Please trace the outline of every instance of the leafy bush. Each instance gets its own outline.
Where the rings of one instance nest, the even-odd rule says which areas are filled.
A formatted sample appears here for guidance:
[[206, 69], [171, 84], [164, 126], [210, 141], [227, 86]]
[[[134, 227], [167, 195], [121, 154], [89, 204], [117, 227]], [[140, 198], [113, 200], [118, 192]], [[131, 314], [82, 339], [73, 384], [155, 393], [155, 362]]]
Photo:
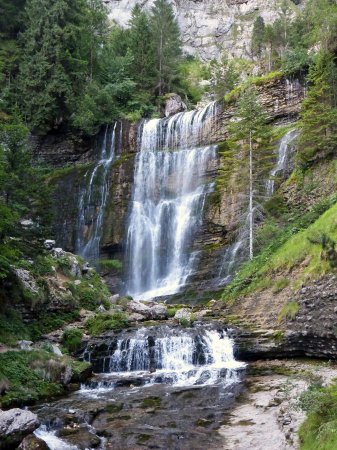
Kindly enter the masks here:
[[4, 394], [0, 398], [0, 403], [1, 407], [20, 406], [31, 403], [41, 399], [48, 398], [61, 394], [64, 390], [63, 386], [59, 383], [59, 375], [64, 365], [57, 357], [52, 357], [50, 353], [39, 351], [11, 351], [0, 354], [0, 381], [6, 381], [8, 388]]
[[83, 333], [81, 330], [74, 328], [67, 328], [63, 333], [62, 339], [62, 343], [65, 348], [71, 353], [76, 352], [79, 348], [81, 344]]
[[106, 259], [103, 259], [99, 260], [99, 266], [103, 269], [108, 269], [121, 270], [123, 266], [123, 264], [120, 260]]
[[93, 317], [88, 319], [86, 323], [86, 327], [91, 335], [95, 336], [110, 330], [117, 331], [122, 329], [128, 326], [128, 319], [126, 314], [122, 312], [118, 311], [111, 314], [109, 313], [102, 313], [98, 314]]

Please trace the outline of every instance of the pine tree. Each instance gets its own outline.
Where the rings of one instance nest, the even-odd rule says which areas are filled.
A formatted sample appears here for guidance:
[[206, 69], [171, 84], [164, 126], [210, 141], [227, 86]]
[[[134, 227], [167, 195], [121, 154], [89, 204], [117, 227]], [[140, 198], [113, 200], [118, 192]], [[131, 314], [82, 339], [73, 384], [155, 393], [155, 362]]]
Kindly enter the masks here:
[[300, 150], [299, 157], [302, 164], [306, 164], [319, 157], [323, 157], [336, 150], [337, 132], [337, 74], [336, 59], [332, 54], [322, 51], [316, 57], [314, 63], [310, 68], [308, 79], [309, 83], [309, 89], [308, 94], [303, 103], [301, 114], [301, 123]]
[[230, 138], [228, 142], [230, 151], [227, 150], [227, 158], [230, 158], [232, 165], [234, 160], [234, 170], [240, 171], [240, 175], [241, 181], [246, 189], [245, 199], [247, 204], [244, 227], [247, 227], [249, 248], [249, 258], [252, 259], [254, 255], [254, 230], [257, 220], [261, 214], [261, 210], [265, 191], [265, 182], [268, 178], [271, 166], [271, 160], [273, 156], [271, 144], [271, 129], [267, 122], [267, 118], [263, 109], [258, 100], [257, 95], [253, 87], [249, 86], [242, 94], [239, 103], [237, 114], [238, 120], [232, 123], [229, 127]]
[[251, 49], [252, 53], [254, 56], [261, 57], [262, 52], [265, 41], [265, 26], [264, 19], [260, 16], [258, 16], [255, 21], [254, 23], [252, 35], [251, 45]]
[[154, 55], [154, 48], [149, 18], [145, 12], [141, 10], [140, 6], [136, 5], [132, 10], [131, 19], [129, 23], [128, 46], [133, 59], [132, 72], [133, 77], [140, 89], [148, 89], [153, 87], [154, 79], [154, 64], [155, 60]]
[[182, 53], [179, 27], [174, 15], [172, 7], [166, 0], [156, 0], [152, 9], [150, 21], [154, 45], [154, 49], [156, 61], [155, 64], [156, 75], [155, 92], [159, 95], [169, 92], [172, 88], [176, 76], [177, 68]]

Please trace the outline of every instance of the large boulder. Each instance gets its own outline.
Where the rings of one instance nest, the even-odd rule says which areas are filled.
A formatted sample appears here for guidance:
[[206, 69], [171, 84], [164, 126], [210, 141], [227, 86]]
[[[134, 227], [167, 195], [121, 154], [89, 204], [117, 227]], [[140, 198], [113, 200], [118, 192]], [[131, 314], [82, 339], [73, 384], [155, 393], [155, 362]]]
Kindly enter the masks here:
[[7, 411], [0, 411], [0, 450], [8, 450], [17, 447], [23, 439], [26, 436], [32, 433], [40, 424], [37, 415], [30, 411], [17, 408], [14, 408]]
[[184, 103], [179, 95], [174, 93], [172, 94], [168, 94], [165, 103], [165, 107], [164, 111], [165, 117], [169, 117], [176, 114], [180, 112], [183, 112], [187, 110], [187, 107], [185, 103]]
[[190, 310], [186, 308], [181, 308], [183, 309], [179, 309], [175, 314], [174, 319], [179, 321], [184, 320], [190, 322], [192, 317], [192, 314]]
[[147, 305], [141, 302], [133, 301], [128, 302], [128, 303], [126, 308], [128, 312], [135, 313], [139, 314], [145, 317], [146, 319], [147, 320], [152, 318], [151, 313], [151, 308]]
[[162, 304], [158, 304], [151, 307], [151, 318], [154, 320], [164, 320], [168, 318], [168, 314], [166, 306]]

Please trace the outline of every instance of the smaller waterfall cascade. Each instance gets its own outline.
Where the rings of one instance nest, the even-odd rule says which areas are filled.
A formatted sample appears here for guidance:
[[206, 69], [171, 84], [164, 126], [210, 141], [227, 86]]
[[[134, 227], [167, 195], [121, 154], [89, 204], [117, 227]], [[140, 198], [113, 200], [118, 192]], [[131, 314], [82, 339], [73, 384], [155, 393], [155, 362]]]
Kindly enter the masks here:
[[286, 170], [289, 162], [289, 157], [294, 147], [294, 142], [298, 135], [298, 129], [292, 129], [283, 136], [278, 145], [277, 150], [277, 160], [275, 166], [270, 173], [270, 178], [266, 184], [267, 195], [270, 196], [274, 193], [275, 185], [275, 177]]
[[99, 372], [117, 377], [125, 376], [130, 377], [140, 376], [145, 374], [148, 378], [148, 383], [162, 382], [177, 385], [189, 385], [214, 384], [221, 380], [230, 383], [239, 381], [238, 370], [243, 369], [245, 365], [234, 358], [233, 343], [224, 330], [206, 330], [202, 328], [195, 330], [188, 331], [173, 329], [166, 326], [157, 331], [154, 336], [150, 329], [142, 328], [133, 333], [131, 337], [127, 336], [121, 337], [111, 347], [110, 354], [98, 359], [93, 358], [90, 352], [85, 353], [85, 358], [93, 363], [95, 372]]
[[207, 172], [218, 156], [216, 146], [201, 146], [212, 129], [217, 110], [216, 102], [213, 102], [203, 109], [177, 114], [167, 119], [156, 119], [143, 123], [140, 140], [140, 151], [137, 156], [134, 177], [134, 193], [127, 234], [127, 254], [129, 273], [127, 284], [127, 293], [136, 298], [147, 299], [175, 293], [184, 285], [188, 276], [191, 272], [195, 256], [188, 250], [195, 234], [202, 222], [203, 209], [206, 195], [211, 191], [213, 185], [206, 180]]
[[102, 229], [105, 210], [109, 192], [109, 172], [112, 165], [117, 156], [116, 154], [121, 145], [121, 141], [122, 132], [121, 125], [116, 122], [112, 125], [106, 126], [100, 148], [100, 156], [98, 162], [92, 170], [86, 173], [87, 185], [80, 195], [79, 204], [79, 211], [76, 242], [76, 252], [91, 262], [96, 263], [99, 257], [100, 242], [102, 237]]

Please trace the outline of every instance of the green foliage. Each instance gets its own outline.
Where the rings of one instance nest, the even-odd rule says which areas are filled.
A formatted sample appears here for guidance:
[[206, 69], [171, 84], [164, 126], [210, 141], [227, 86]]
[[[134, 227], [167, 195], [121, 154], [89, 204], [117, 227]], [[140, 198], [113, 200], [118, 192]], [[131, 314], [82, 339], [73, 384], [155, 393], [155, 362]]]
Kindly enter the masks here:
[[298, 406], [307, 413], [307, 417], [305, 421], [302, 425], [299, 431], [299, 435], [301, 443], [301, 450], [334, 450], [337, 445], [337, 386], [335, 381], [330, 387], [324, 387], [316, 383], [312, 385], [304, 392], [299, 396]]
[[99, 265], [101, 269], [108, 270], [110, 269], [119, 271], [123, 268], [123, 264], [120, 260], [106, 259], [100, 259], [99, 261]]
[[193, 57], [187, 57], [179, 66], [179, 71], [178, 75], [179, 81], [179, 86], [178, 93], [187, 96], [191, 100], [192, 104], [196, 104], [201, 100], [202, 96], [206, 92], [206, 88], [202, 85], [202, 81], [210, 79], [210, 70], [207, 65], [198, 59]]
[[1, 407], [21, 406], [29, 404], [45, 398], [51, 398], [62, 393], [64, 389], [60, 382], [60, 374], [64, 368], [64, 364], [48, 352], [38, 351], [11, 351], [0, 354], [0, 380], [6, 380], [8, 387], [6, 391], [0, 398], [0, 403]]
[[265, 26], [264, 19], [260, 16], [258, 16], [255, 21], [254, 23], [252, 35], [251, 48], [253, 55], [260, 57], [262, 52], [264, 40], [265, 40]]
[[159, 96], [173, 91], [176, 74], [178, 65], [181, 59], [182, 54], [180, 33], [177, 21], [176, 21], [171, 4], [166, 0], [155, 0], [154, 5], [151, 10], [151, 16], [150, 21], [152, 33], [155, 38], [154, 41], [155, 65], [155, 83], [154, 87]]
[[273, 287], [273, 293], [277, 294], [278, 293], [285, 289], [289, 284], [289, 279], [285, 278], [278, 278], [276, 282]]
[[310, 264], [305, 269], [299, 276], [298, 282], [295, 275], [291, 279], [297, 284], [304, 281], [305, 277], [312, 275], [316, 275], [330, 269], [321, 259], [321, 254], [320, 250], [316, 244], [311, 244], [307, 238], [318, 232], [328, 233], [333, 237], [336, 232], [334, 222], [334, 216], [336, 208], [335, 204], [337, 200], [337, 196], [333, 195], [318, 203], [307, 213], [300, 212], [294, 216], [291, 215], [283, 217], [283, 225], [279, 227], [274, 227], [274, 237], [265, 241], [265, 245], [261, 246], [258, 253], [252, 261], [244, 263], [229, 285], [225, 289], [223, 293], [222, 298], [227, 300], [236, 298], [241, 295], [245, 295], [259, 289], [267, 274], [277, 274], [281, 271], [291, 270], [294, 266], [304, 260], [307, 256], [311, 256]]
[[54, 312], [43, 312], [38, 319], [27, 326], [29, 334], [31, 340], [35, 341], [41, 338], [42, 334], [46, 334], [58, 329], [62, 328], [65, 324], [70, 323], [74, 321], [79, 319], [79, 312], [76, 308], [72, 311], [68, 312], [60, 312], [62, 311]]
[[117, 311], [113, 313], [100, 313], [88, 319], [86, 326], [90, 334], [94, 336], [98, 335], [111, 330], [115, 331], [119, 331], [128, 326], [128, 319], [125, 313]]
[[291, 301], [284, 305], [278, 317], [278, 320], [281, 321], [284, 319], [288, 320], [289, 319], [294, 319], [296, 316], [299, 310], [299, 305], [297, 301]]
[[94, 310], [101, 304], [105, 305], [109, 305], [108, 299], [110, 295], [110, 293], [107, 287], [103, 282], [100, 276], [96, 272], [92, 272], [89, 276], [81, 280], [80, 284], [76, 284], [73, 282], [69, 282], [67, 285], [68, 288], [72, 293], [74, 297], [78, 302], [80, 306], [86, 309], [90, 310]]
[[300, 137], [300, 150], [298, 158], [302, 165], [306, 165], [316, 159], [324, 157], [328, 154], [336, 151], [337, 127], [337, 73], [336, 60], [334, 56], [325, 52], [319, 52], [314, 59], [314, 63], [310, 68], [308, 79], [310, 83], [308, 94], [303, 103], [301, 114], [301, 125], [302, 131]]
[[18, 340], [30, 340], [30, 333], [28, 327], [23, 323], [22, 318], [19, 313], [13, 310], [8, 310], [0, 314], [0, 342], [4, 344], [12, 346], [16, 345]]
[[174, 307], [169, 307], [167, 310], [168, 318], [173, 318], [178, 310], [180, 308]]
[[73, 353], [77, 351], [80, 347], [83, 335], [83, 333], [81, 330], [74, 328], [67, 328], [63, 333], [62, 339], [62, 343], [64, 347], [69, 351], [67, 352]]

